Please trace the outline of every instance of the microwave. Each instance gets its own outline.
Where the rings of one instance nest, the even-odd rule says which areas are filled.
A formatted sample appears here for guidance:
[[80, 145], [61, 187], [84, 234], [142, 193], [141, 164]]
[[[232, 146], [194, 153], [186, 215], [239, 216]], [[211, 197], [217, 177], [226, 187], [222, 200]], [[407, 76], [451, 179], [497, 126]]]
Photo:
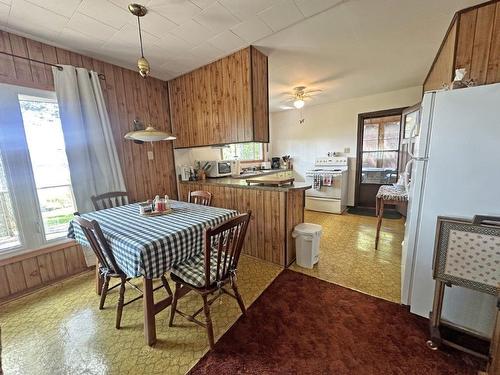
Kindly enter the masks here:
[[240, 174], [239, 167], [239, 161], [235, 160], [220, 160], [218, 161], [212, 160], [208, 161], [199, 161], [201, 168], [206, 164], [208, 166], [204, 169], [206, 170], [207, 177], [214, 178], [219, 177], [223, 177]]

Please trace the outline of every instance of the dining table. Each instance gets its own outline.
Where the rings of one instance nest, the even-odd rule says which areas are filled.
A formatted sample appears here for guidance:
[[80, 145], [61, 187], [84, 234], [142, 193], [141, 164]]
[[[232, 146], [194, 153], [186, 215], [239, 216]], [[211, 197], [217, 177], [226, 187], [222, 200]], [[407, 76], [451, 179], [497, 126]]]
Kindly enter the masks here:
[[[163, 214], [151, 216], [141, 214], [139, 204], [135, 203], [82, 214], [81, 217], [88, 220], [96, 220], [99, 224], [105, 237], [109, 244], [118, 265], [129, 278], [143, 278], [143, 286], [144, 334], [146, 343], [151, 346], [156, 342], [156, 325], [155, 316], [170, 305], [172, 301], [172, 295], [156, 301], [153, 294], [153, 280], [162, 276], [166, 273], [175, 265], [181, 263], [203, 251], [203, 235], [206, 228], [217, 225], [238, 214], [235, 210], [199, 205], [180, 201], [170, 200], [170, 211]], [[73, 238], [82, 246], [91, 247], [79, 225], [72, 221], [69, 226], [68, 237]], [[180, 294], [184, 295], [189, 291], [185, 287]]]

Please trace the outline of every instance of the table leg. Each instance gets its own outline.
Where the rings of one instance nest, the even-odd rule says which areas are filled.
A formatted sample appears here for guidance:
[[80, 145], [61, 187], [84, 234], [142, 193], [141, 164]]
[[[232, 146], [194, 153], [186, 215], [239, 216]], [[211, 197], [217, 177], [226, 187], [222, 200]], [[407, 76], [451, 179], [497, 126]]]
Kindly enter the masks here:
[[156, 343], [156, 334], [155, 315], [155, 311], [153, 291], [153, 280], [145, 277], [143, 279], [143, 298], [144, 320], [144, 330], [145, 340], [147, 345], [151, 346]]
[[384, 200], [382, 199], [380, 199], [378, 207], [378, 215], [377, 226], [375, 244], [375, 249], [379, 249], [378, 248], [379, 237], [380, 231], [384, 210]]
[[441, 342], [441, 337], [439, 328], [440, 324], [443, 304], [445, 287], [445, 282], [436, 279], [435, 289], [434, 294], [433, 307], [430, 318], [430, 331], [431, 339], [427, 343], [430, 349], [436, 350], [440, 346]]
[[96, 257], [96, 272], [95, 279], [96, 293], [97, 295], [101, 295], [103, 283], [103, 280], [99, 272], [99, 267], [100, 265], [98, 260]]

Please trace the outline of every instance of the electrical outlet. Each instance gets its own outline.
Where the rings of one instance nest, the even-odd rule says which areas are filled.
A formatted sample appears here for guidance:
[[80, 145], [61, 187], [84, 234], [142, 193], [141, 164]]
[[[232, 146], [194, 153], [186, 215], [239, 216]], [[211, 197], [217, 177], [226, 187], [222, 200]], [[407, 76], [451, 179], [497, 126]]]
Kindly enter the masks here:
[[350, 147], [345, 147], [344, 149], [344, 153], [347, 154], [351, 153], [350, 152]]
[[153, 151], [148, 151], [147, 154], [148, 160], [154, 160], [154, 156]]

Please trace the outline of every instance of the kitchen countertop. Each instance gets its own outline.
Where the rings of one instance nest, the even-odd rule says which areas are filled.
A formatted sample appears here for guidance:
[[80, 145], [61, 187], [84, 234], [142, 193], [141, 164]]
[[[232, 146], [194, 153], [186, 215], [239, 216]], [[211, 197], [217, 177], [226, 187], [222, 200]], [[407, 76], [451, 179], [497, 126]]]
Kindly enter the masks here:
[[[220, 177], [222, 178], [208, 178], [204, 180], [194, 181], [179, 181], [179, 183], [184, 184], [196, 184], [200, 183], [209, 184], [239, 188], [278, 191], [302, 190], [307, 190], [311, 188], [311, 184], [303, 182], [295, 182], [291, 185], [277, 186], [270, 186], [254, 184], [248, 185], [245, 178]], [[274, 172], [276, 173], [283, 174], [283, 176], [287, 176], [294, 172], [288, 171], [284, 171], [280, 172]], [[255, 176], [269, 175], [274, 173], [266, 173], [264, 174], [257, 175]], [[251, 179], [251, 176], [247, 177]]]

